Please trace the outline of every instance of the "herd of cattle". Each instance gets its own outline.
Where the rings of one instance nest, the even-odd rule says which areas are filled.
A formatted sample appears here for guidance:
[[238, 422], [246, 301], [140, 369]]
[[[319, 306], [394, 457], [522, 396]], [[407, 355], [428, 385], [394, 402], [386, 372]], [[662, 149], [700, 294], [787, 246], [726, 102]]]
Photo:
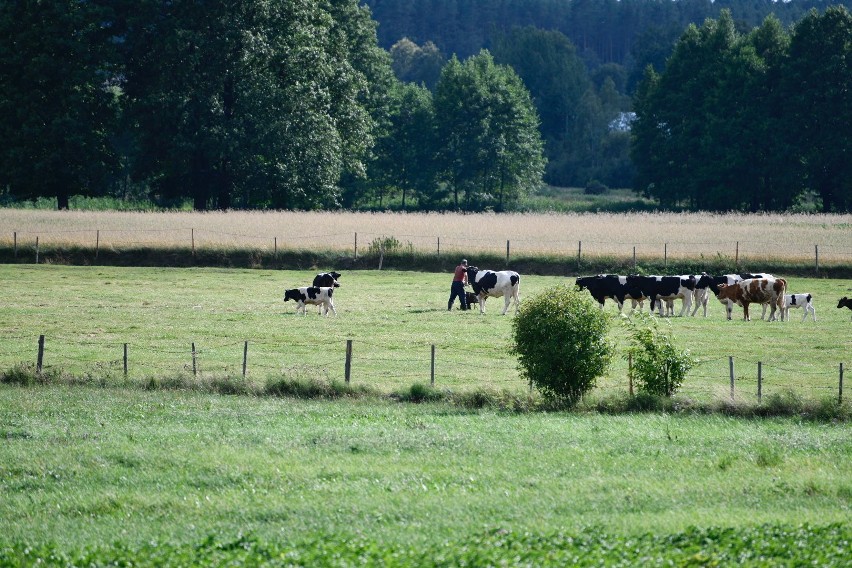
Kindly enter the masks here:
[[[803, 322], [810, 313], [815, 322], [816, 316], [811, 293], [787, 293], [786, 280], [767, 274], [740, 273], [716, 276], [703, 273], [698, 275], [656, 276], [602, 274], [576, 278], [576, 284], [579, 289], [588, 290], [603, 310], [605, 299], [616, 301], [621, 312], [626, 301], [630, 299], [632, 309], [642, 309], [646, 300], [650, 302], [651, 313], [657, 309], [660, 316], [674, 314], [674, 299], [682, 300], [681, 316], [688, 314], [694, 317], [699, 308], [703, 308], [703, 316], [707, 317], [707, 303], [711, 292], [726, 308], [728, 320], [732, 319], [733, 307], [737, 305], [743, 307], [745, 320], [750, 320], [749, 307], [753, 303], [763, 307], [761, 319], [765, 318], [766, 308], [770, 308], [769, 321], [776, 320], [776, 310], [782, 321], [787, 320], [790, 308], [803, 308]], [[520, 276], [517, 272], [508, 270], [501, 271], [481, 270], [471, 265], [467, 270], [469, 283], [474, 292], [467, 292], [467, 305], [478, 304], [482, 315], [487, 297], [503, 297], [505, 315], [513, 301], [516, 314], [520, 303], [519, 290]], [[318, 305], [321, 313], [327, 316], [330, 311], [337, 315], [333, 300], [334, 288], [339, 287], [340, 273], [332, 271], [316, 275], [311, 286], [285, 290], [284, 301], [295, 300], [297, 315], [300, 311], [306, 316], [306, 305]], [[852, 311], [852, 300], [844, 296], [838, 303], [838, 308], [848, 307]]]
[[650, 301], [651, 311], [658, 309], [659, 315], [663, 316], [663, 302], [666, 306], [666, 315], [674, 315], [674, 299], [682, 300], [681, 316], [687, 314], [694, 316], [699, 308], [703, 308], [703, 316], [707, 316], [707, 304], [711, 293], [726, 307], [728, 320], [732, 319], [733, 307], [737, 305], [743, 308], [745, 320], [750, 320], [749, 308], [750, 304], [760, 304], [763, 308], [761, 319], [765, 318], [766, 308], [770, 308], [769, 321], [777, 320], [776, 310], [782, 321], [788, 319], [790, 308], [803, 308], [803, 322], [810, 313], [815, 322], [817, 317], [812, 302], [813, 296], [808, 293], [788, 293], [786, 280], [767, 274], [755, 274], [747, 273], [716, 276], [703, 273], [698, 275], [665, 276], [615, 275], [601, 275], [577, 278], [576, 284], [579, 288], [588, 290], [602, 308], [606, 299], [614, 300], [622, 311], [625, 301], [631, 300], [633, 310], [638, 304], [641, 310], [645, 300]]

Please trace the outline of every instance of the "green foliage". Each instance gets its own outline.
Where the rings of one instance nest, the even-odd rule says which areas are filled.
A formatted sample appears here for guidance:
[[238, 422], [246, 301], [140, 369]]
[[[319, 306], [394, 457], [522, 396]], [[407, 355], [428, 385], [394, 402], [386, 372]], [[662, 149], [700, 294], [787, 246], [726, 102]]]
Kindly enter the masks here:
[[687, 350], [682, 350], [675, 345], [670, 335], [659, 331], [658, 319], [645, 314], [635, 314], [630, 317], [623, 316], [622, 320], [630, 334], [630, 345], [626, 354], [632, 358], [631, 376], [639, 391], [652, 395], [670, 397], [679, 390], [688, 372], [696, 363]]
[[[850, 161], [838, 155], [851, 145], [849, 130], [826, 127], [828, 123], [848, 124], [852, 106], [849, 63], [852, 46], [852, 17], [844, 7], [830, 7], [821, 16], [814, 10], [787, 34], [777, 18], [767, 17], [761, 26], [745, 36], [739, 32], [730, 10], [722, 10], [718, 19], [708, 19], [699, 27], [691, 24], [682, 35], [662, 72], [649, 67], [635, 94], [634, 106], [637, 116], [632, 132], [632, 158], [637, 170], [635, 189], [658, 200], [663, 207], [687, 206], [694, 209], [719, 211], [738, 210], [787, 210], [801, 202], [801, 196], [818, 192], [824, 211], [847, 211], [852, 200]], [[807, 93], [821, 92], [816, 100]]]
[[433, 98], [437, 135], [441, 145], [438, 152], [438, 167], [442, 178], [452, 190], [454, 207], [475, 211], [489, 206], [501, 212], [507, 203], [514, 201], [541, 185], [545, 161], [537, 114], [529, 93], [516, 73], [508, 66], [496, 65], [490, 53], [484, 51], [462, 63], [454, 57], [443, 69]]
[[368, 251], [372, 254], [377, 255], [381, 253], [388, 254], [392, 254], [401, 250], [402, 248], [402, 244], [396, 237], [392, 236], [385, 236], [376, 238], [369, 244]]
[[534, 297], [525, 299], [522, 309], [513, 321], [514, 352], [518, 355], [521, 373], [548, 398], [561, 400], [570, 405], [576, 403], [581, 397], [595, 386], [596, 379], [605, 373], [613, 356], [614, 348], [607, 339], [609, 324], [608, 316], [594, 306], [588, 295], [559, 284]]
[[169, 565], [276, 565], [275, 560], [286, 558], [287, 565], [323, 565], [332, 557], [337, 565], [370, 565], [405, 566], [554, 565], [591, 566], [633, 564], [653, 559], [671, 565], [801, 565], [842, 566], [846, 561], [845, 550], [852, 533], [844, 524], [812, 525], [764, 525], [743, 528], [692, 528], [672, 534], [621, 535], [599, 530], [580, 532], [522, 532], [498, 528], [463, 538], [451, 538], [430, 549], [413, 546], [398, 547], [367, 536], [344, 539], [330, 535], [304, 539], [292, 544], [243, 535], [232, 539], [211, 536], [201, 542], [188, 543], [158, 542], [129, 547], [118, 543], [105, 546], [83, 546], [65, 549], [54, 544], [40, 545], [21, 542], [0, 546], [0, 557], [13, 566], [119, 566], [130, 565], [142, 567]]

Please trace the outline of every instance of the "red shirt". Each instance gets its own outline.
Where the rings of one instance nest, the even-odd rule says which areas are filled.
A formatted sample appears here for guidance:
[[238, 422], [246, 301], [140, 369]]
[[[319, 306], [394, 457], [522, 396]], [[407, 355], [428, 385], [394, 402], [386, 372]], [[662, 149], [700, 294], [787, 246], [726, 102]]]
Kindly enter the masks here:
[[467, 275], [466, 267], [462, 265], [458, 265], [455, 269], [453, 281], [465, 282]]

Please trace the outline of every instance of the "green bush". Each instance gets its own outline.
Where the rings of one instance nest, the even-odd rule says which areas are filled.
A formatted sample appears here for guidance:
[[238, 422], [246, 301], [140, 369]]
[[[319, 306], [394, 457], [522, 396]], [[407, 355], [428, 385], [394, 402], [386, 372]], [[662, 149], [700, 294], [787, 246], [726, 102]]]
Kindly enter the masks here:
[[631, 335], [630, 345], [627, 352], [632, 361], [630, 375], [639, 392], [652, 395], [670, 397], [680, 388], [686, 375], [695, 363], [687, 350], [682, 350], [675, 346], [670, 336], [660, 331], [656, 318], [646, 314], [636, 314], [630, 318], [625, 316], [623, 320]]
[[590, 296], [562, 285], [546, 289], [542, 294], [525, 301], [520, 312], [513, 321], [514, 352], [518, 355], [521, 374], [540, 390], [545, 398], [573, 405], [587, 392], [595, 386], [596, 379], [605, 373], [613, 357], [614, 348], [607, 340], [609, 325], [608, 316], [592, 303]]

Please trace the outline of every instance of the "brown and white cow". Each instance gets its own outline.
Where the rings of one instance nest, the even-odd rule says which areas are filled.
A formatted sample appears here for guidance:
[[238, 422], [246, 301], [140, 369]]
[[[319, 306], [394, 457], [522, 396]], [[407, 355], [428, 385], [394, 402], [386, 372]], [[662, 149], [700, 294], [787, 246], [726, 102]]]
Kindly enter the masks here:
[[758, 304], [769, 304], [771, 309], [769, 321], [776, 321], [776, 307], [781, 312], [785, 306], [784, 297], [786, 290], [786, 280], [779, 278], [755, 278], [743, 280], [733, 284], [719, 284], [717, 298], [727, 306], [727, 319], [732, 320], [732, 309], [734, 303], [743, 307], [745, 320], [750, 322], [749, 305], [753, 303]]

